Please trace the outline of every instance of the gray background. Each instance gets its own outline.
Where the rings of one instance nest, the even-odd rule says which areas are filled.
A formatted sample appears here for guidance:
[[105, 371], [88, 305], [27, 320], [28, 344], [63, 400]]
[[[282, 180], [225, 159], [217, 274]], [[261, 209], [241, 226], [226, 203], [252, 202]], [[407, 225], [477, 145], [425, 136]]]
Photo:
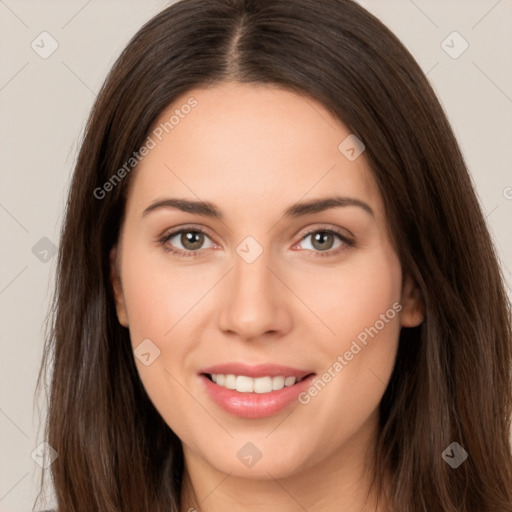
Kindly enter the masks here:
[[[168, 1], [40, 1], [0, 0], [1, 67], [0, 72], [1, 150], [0, 223], [1, 243], [0, 294], [1, 347], [0, 428], [2, 447], [0, 462], [0, 511], [30, 511], [36, 494], [41, 468], [30, 456], [42, 440], [38, 416], [45, 416], [44, 402], [33, 402], [35, 386], [43, 345], [43, 324], [52, 290], [56, 259], [52, 253], [57, 243], [70, 178], [87, 115], [107, 72], [128, 41], [143, 23], [166, 6]], [[512, 204], [511, 147], [512, 139], [512, 69], [510, 62], [512, 43], [512, 0], [439, 1], [414, 0], [361, 0], [361, 4], [376, 15], [398, 35], [426, 72], [448, 115], [463, 150], [499, 253], [507, 282], [511, 284], [512, 238], [510, 222]], [[59, 47], [44, 60], [39, 54], [51, 49], [52, 37]], [[52, 36], [39, 36], [44, 30]], [[451, 35], [456, 30], [462, 37]]]

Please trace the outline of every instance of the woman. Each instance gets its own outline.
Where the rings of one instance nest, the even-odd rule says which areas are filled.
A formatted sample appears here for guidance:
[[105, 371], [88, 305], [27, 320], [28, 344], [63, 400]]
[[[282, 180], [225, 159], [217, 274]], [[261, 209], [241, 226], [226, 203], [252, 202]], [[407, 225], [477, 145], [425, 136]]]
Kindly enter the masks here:
[[509, 307], [495, 253], [460, 150], [436, 97], [418, 65], [393, 34], [355, 2], [343, 0], [182, 0], [163, 11], [137, 33], [110, 72], [92, 111], [71, 186], [60, 248], [53, 331], [47, 342], [43, 368], [54, 362], [46, 439], [59, 455], [50, 468], [60, 511], [325, 510], [329, 511], [512, 511], [512, 460], [510, 441], [512, 351]]

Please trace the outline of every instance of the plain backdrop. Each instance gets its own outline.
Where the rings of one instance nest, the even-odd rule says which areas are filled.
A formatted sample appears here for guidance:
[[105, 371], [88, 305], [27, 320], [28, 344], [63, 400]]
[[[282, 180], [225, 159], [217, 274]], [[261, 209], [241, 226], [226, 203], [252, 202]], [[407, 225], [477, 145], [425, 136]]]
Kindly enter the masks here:
[[[45, 417], [44, 402], [39, 410], [33, 398], [43, 345], [43, 325], [52, 290], [56, 259], [54, 254], [58, 241], [67, 191], [84, 125], [96, 95], [109, 69], [126, 44], [144, 22], [170, 3], [159, 0], [119, 1], [81, 0], [42, 1], [0, 0], [0, 120], [1, 138], [0, 228], [1, 238], [0, 293], [1, 349], [0, 426], [1, 451], [0, 464], [0, 511], [19, 512], [31, 510], [37, 492], [41, 470], [31, 455], [42, 440], [41, 420]], [[441, 1], [413, 0], [367, 0], [360, 3], [380, 18], [402, 41], [415, 57], [431, 82], [447, 113], [465, 156], [500, 257], [507, 282], [511, 283], [512, 232], [510, 225], [512, 206], [511, 144], [512, 140], [512, 68], [510, 64], [512, 45], [512, 2], [508, 0]]]

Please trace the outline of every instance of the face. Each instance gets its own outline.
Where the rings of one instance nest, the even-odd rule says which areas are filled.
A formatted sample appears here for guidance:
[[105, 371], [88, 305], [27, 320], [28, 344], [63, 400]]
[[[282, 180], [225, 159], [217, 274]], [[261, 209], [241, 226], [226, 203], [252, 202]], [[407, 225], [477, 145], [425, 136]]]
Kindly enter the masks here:
[[[393, 369], [401, 327], [418, 325], [423, 320], [415, 286], [403, 272], [389, 236], [382, 198], [364, 157], [350, 150], [349, 130], [314, 100], [268, 85], [225, 83], [214, 87], [190, 91], [174, 102], [154, 125], [153, 146], [134, 172], [118, 244], [111, 254], [112, 276], [119, 322], [128, 327], [139, 374], [147, 393], [166, 423], [181, 438], [186, 456], [218, 471], [251, 478], [286, 477], [344, 457], [350, 457], [368, 443], [377, 425], [377, 408]], [[158, 127], [167, 121], [180, 108], [179, 120], [167, 133]], [[194, 108], [181, 108], [191, 96], [198, 102]]]

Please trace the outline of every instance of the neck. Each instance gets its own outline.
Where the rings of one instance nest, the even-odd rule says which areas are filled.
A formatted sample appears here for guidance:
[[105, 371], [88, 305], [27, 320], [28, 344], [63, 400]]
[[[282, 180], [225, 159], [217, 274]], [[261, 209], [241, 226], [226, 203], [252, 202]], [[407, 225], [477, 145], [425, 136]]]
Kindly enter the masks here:
[[370, 473], [374, 450], [374, 430], [368, 430], [365, 437], [358, 433], [359, 439], [351, 439], [336, 451], [317, 464], [285, 477], [275, 478], [268, 472], [269, 478], [261, 479], [250, 479], [220, 472], [207, 463], [204, 459], [184, 446], [185, 466], [181, 496], [181, 512], [238, 512], [242, 510], [251, 510], [251, 512], [269, 512], [277, 510], [281, 512], [296, 512], [304, 509], [310, 512], [385, 512], [383, 496], [377, 505], [377, 497], [370, 485]]

